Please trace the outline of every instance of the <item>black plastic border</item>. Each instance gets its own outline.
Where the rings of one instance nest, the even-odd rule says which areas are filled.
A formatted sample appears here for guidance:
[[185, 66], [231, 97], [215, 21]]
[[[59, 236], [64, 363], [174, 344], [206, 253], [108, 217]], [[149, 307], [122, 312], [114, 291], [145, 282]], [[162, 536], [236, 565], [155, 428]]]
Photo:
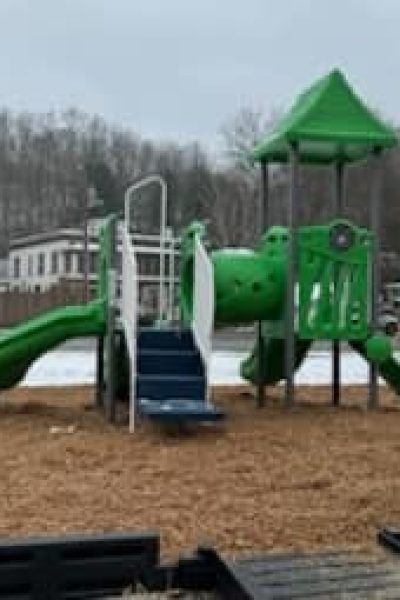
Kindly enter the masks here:
[[135, 588], [138, 582], [150, 591], [162, 591], [173, 589], [196, 591], [216, 591], [222, 600], [253, 600], [253, 596], [235, 574], [234, 566], [227, 562], [212, 547], [200, 547], [191, 555], [180, 558], [175, 564], [160, 564], [160, 539], [157, 533], [125, 533], [121, 534], [86, 535], [45, 538], [10, 539], [0, 542], [0, 599], [21, 600], [42, 600], [98, 598], [117, 596], [127, 587]]
[[159, 563], [159, 535], [152, 533], [136, 534], [137, 533], [57, 537], [59, 538], [31, 538], [20, 540], [8, 540], [0, 542], [0, 598], [46, 600], [52, 600], [58, 598], [94, 598], [121, 592], [126, 586], [140, 580], [144, 573], [155, 568]]
[[387, 527], [379, 531], [377, 537], [378, 543], [382, 546], [391, 550], [396, 553], [400, 553], [400, 529]]

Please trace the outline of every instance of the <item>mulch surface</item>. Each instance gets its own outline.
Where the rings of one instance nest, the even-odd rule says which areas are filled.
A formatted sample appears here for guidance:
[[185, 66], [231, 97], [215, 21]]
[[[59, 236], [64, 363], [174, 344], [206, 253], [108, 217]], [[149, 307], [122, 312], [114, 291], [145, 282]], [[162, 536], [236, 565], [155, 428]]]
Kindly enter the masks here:
[[102, 416], [87, 407], [93, 399], [93, 389], [83, 387], [54, 389], [17, 389], [2, 394], [0, 406], [0, 536], [13, 536], [132, 530], [160, 530], [163, 554], [169, 557], [191, 550], [200, 543], [214, 544], [220, 551], [232, 556], [249, 552], [291, 549], [309, 551], [332, 547], [374, 550], [377, 528], [389, 524], [400, 524], [400, 410], [392, 394], [386, 390], [381, 392], [382, 408], [371, 413], [365, 410], [366, 389], [362, 387], [345, 387], [342, 408], [334, 409], [329, 406], [328, 388], [303, 387], [298, 390], [296, 407], [289, 412], [281, 407], [282, 388], [271, 389], [267, 407], [258, 411], [247, 387], [214, 389], [214, 401], [228, 411], [225, 425], [206, 428], [178, 436], [169, 435], [148, 424], [141, 424], [135, 435], [130, 435], [125, 425], [114, 427], [105, 423]]

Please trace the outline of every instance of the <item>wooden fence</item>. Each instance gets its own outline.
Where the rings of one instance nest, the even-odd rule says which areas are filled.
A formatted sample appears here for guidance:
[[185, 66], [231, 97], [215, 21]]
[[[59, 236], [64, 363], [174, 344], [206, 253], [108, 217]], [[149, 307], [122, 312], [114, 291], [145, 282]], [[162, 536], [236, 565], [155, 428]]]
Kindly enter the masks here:
[[68, 305], [80, 304], [84, 302], [84, 288], [82, 282], [72, 282], [63, 280], [58, 284], [45, 291], [46, 292], [9, 290], [0, 293], [0, 328], [13, 326], [26, 320], [39, 315], [57, 307]]

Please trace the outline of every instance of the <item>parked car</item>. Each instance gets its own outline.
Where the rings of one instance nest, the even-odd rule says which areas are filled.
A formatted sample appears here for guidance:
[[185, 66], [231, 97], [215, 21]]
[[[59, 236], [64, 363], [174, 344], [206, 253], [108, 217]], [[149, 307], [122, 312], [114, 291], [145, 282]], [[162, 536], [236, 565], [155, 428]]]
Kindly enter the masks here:
[[379, 310], [378, 325], [380, 330], [386, 335], [391, 337], [395, 336], [398, 332], [399, 328], [399, 321], [396, 310], [391, 302], [387, 302], [381, 301], [379, 305]]
[[384, 285], [383, 293], [387, 301], [391, 303], [395, 311], [400, 312], [400, 282], [391, 282]]

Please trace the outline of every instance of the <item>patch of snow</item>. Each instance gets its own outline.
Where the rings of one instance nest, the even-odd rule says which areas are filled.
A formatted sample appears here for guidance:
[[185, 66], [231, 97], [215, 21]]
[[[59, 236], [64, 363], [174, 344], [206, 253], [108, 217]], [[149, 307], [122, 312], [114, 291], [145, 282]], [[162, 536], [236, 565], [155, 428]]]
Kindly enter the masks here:
[[[323, 385], [330, 384], [332, 368], [331, 365], [331, 354], [328, 352], [311, 352], [308, 356], [295, 376], [296, 384]], [[236, 385], [244, 382], [239, 376], [240, 362], [248, 355], [245, 353], [219, 352], [214, 352], [212, 358], [210, 376], [210, 380], [212, 384]], [[351, 352], [344, 352], [341, 357], [341, 375], [343, 384], [363, 384], [367, 381], [368, 375], [368, 365], [361, 356]]]
[[96, 357], [96, 353], [92, 351], [62, 350], [54, 350], [42, 356], [36, 361], [32, 365], [20, 385], [26, 387], [75, 385], [84, 384], [91, 384], [95, 382]]
[[[96, 355], [94, 351], [84, 350], [65, 350], [61, 349], [52, 351], [39, 358], [31, 367], [21, 384], [26, 387], [45, 386], [58, 386], [88, 384], [93, 384], [95, 380], [96, 360]], [[239, 374], [240, 363], [248, 354], [241, 352], [215, 351], [212, 356], [210, 372], [210, 382], [214, 385], [236, 385], [244, 383]], [[331, 383], [331, 354], [325, 350], [320, 352], [311, 352], [296, 374], [295, 379], [298, 384], [322, 385]], [[368, 377], [368, 364], [358, 355], [351, 352], [343, 352], [341, 359], [341, 368], [342, 380], [344, 384], [364, 384]]]

